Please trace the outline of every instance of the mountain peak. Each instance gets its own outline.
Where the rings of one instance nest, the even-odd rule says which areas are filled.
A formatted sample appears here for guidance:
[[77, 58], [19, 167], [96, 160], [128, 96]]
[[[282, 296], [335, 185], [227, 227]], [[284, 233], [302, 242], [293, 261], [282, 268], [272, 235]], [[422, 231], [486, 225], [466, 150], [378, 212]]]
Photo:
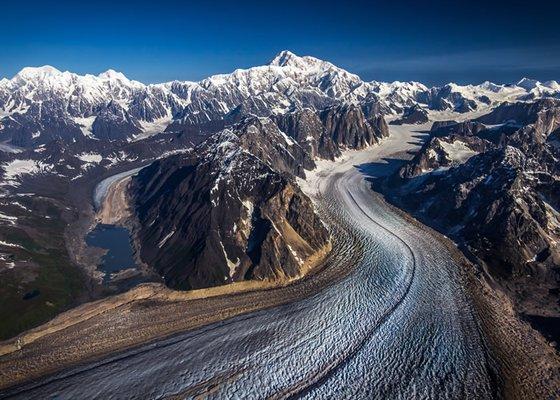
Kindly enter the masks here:
[[286, 50], [283, 50], [275, 56], [275, 57], [270, 63], [270, 65], [279, 66], [287, 66], [291, 64], [298, 59], [302, 59], [290, 51]]
[[15, 76], [28, 78], [31, 77], [35, 77], [44, 78], [61, 74], [62, 72], [57, 69], [53, 67], [48, 65], [37, 67], [25, 67]]
[[113, 80], [117, 80], [128, 81], [128, 79], [123, 73], [119, 72], [116, 71], [112, 69], [108, 69], [108, 70], [104, 72], [99, 74], [98, 77], [102, 79]]
[[525, 77], [523, 77], [517, 84], [517, 86], [521, 87], [527, 90], [530, 90], [534, 88], [541, 83], [537, 80]]
[[303, 71], [310, 71], [318, 69], [340, 69], [332, 64], [317, 58], [309, 56], [299, 56], [287, 50], [284, 50], [277, 54], [275, 58], [269, 63], [270, 66], [287, 67]]

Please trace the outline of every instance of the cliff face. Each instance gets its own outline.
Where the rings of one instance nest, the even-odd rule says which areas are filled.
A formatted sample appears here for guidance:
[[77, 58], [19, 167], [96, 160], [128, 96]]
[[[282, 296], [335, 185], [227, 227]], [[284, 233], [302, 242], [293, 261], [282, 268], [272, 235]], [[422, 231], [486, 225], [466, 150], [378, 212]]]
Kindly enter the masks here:
[[387, 124], [382, 116], [371, 111], [371, 117], [366, 117], [362, 108], [352, 105], [342, 105], [327, 108], [319, 112], [308, 109], [285, 114], [276, 118], [277, 123], [281, 130], [293, 138], [313, 157], [318, 157], [328, 159], [333, 159], [341, 154], [341, 149], [351, 148], [360, 149], [379, 142], [384, 137], [389, 135]]
[[182, 289], [201, 288], [250, 279], [263, 280], [285, 280], [300, 276], [316, 254], [327, 249], [329, 241], [328, 233], [315, 213], [311, 202], [301, 191], [291, 176], [300, 174], [304, 167], [312, 166], [313, 162], [297, 143], [280, 132], [270, 120], [256, 118], [243, 121], [232, 129], [221, 132], [196, 148], [190, 154], [175, 156], [155, 162], [140, 173], [133, 181], [130, 189], [139, 224], [137, 236], [141, 244], [141, 257], [161, 274], [169, 286]]

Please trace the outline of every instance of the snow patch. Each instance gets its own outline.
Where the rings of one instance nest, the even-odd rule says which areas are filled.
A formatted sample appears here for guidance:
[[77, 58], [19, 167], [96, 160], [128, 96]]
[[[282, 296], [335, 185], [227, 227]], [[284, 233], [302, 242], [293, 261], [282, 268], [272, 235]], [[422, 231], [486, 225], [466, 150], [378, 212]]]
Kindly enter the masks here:
[[242, 201], [242, 203], [244, 207], [247, 211], [248, 216], [252, 216], [254, 208], [254, 206], [251, 200], [247, 199], [247, 200]]
[[155, 120], [151, 122], [145, 121], [139, 121], [141, 127], [142, 133], [138, 134], [133, 137], [133, 141], [141, 140], [147, 138], [156, 134], [164, 132], [166, 128], [170, 125], [173, 119], [171, 114], [166, 116]]
[[74, 122], [79, 126], [84, 136], [89, 137], [93, 137], [93, 135], [92, 126], [96, 118], [96, 116], [92, 116], [88, 117], [84, 117], [82, 118], [76, 117], [74, 118]]
[[18, 206], [19, 207], [26, 211], [31, 212], [32, 212], [32, 210], [28, 208], [19, 202], [15, 201], [11, 203], [13, 204], [12, 205]]
[[440, 144], [445, 152], [448, 156], [450, 160], [459, 164], [466, 162], [470, 158], [478, 153], [467, 146], [464, 142], [458, 140], [451, 143], [440, 141]]
[[135, 161], [139, 158], [136, 156], [131, 156], [127, 153], [123, 151], [119, 151], [119, 152], [105, 158], [110, 161], [110, 166], [113, 166], [118, 164], [124, 161]]
[[76, 155], [77, 158], [84, 162], [88, 163], [97, 164], [101, 162], [103, 158], [100, 154], [94, 152], [90, 152], [88, 153], [83, 153]]
[[294, 258], [299, 265], [301, 265], [305, 262], [303, 260], [297, 253], [290, 245], [291, 244], [287, 244], [287, 246]]
[[1, 240], [0, 241], [0, 245], [8, 247], [17, 248], [25, 249], [24, 248], [24, 247], [18, 244], [16, 244], [8, 242]]
[[16, 221], [17, 221], [17, 217], [7, 215], [0, 212], [0, 221], [2, 221], [6, 222], [11, 225], [15, 225]]
[[43, 173], [48, 172], [52, 169], [52, 165], [45, 164], [40, 161], [28, 159], [16, 159], [18, 160], [13, 160], [2, 165], [4, 171], [4, 184], [8, 184], [14, 186], [19, 185], [19, 179], [22, 175]]
[[7, 153], [16, 154], [23, 152], [23, 149], [17, 147], [12, 145], [5, 142], [4, 143], [0, 143], [0, 151]]
[[158, 244], [158, 248], [159, 248], [163, 247], [168, 240], [175, 234], [176, 230], [174, 229], [166, 235]]
[[[228, 274], [230, 279], [232, 279], [234, 274], [236, 270], [239, 267], [240, 263], [240, 261], [238, 257], [235, 262], [231, 260], [230, 260], [224, 247], [222, 242], [220, 240], [220, 243], [226, 262], [228, 266]], [[225, 280], [227, 280], [227, 277], [225, 277]]]

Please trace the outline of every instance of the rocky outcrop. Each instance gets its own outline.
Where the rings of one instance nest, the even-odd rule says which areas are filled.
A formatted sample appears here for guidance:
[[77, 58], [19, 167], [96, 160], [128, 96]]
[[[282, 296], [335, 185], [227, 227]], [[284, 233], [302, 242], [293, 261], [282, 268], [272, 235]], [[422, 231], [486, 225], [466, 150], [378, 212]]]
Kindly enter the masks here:
[[294, 176], [304, 177], [304, 169], [313, 169], [315, 166], [313, 159], [297, 142], [280, 130], [276, 124], [269, 118], [265, 118], [249, 117], [228, 129], [210, 138], [205, 145], [206, 146], [213, 144], [218, 145], [222, 142], [228, 142], [231, 132], [235, 132], [237, 137], [236, 141], [243, 150], [253, 155], [270, 167], [274, 171]]
[[444, 173], [447, 169], [462, 164], [475, 155], [484, 151], [492, 145], [484, 140], [477, 137], [465, 137], [458, 135], [451, 135], [443, 137], [434, 137], [424, 144], [420, 151], [416, 154], [412, 160], [399, 169], [398, 174], [400, 178], [408, 179], [420, 176], [429, 173]]
[[427, 111], [421, 107], [416, 105], [416, 106], [406, 108], [403, 113], [402, 117], [395, 120], [391, 121], [391, 124], [395, 125], [410, 124], [423, 124], [428, 122], [429, 120]]
[[191, 153], [171, 157], [156, 162], [143, 170], [132, 182], [130, 192], [138, 222], [136, 236], [140, 243], [142, 259], [158, 271], [170, 287], [184, 289], [208, 287], [246, 280], [267, 280], [284, 281], [300, 277], [314, 260], [328, 248], [328, 233], [315, 213], [311, 202], [301, 191], [292, 177], [312, 165], [312, 161], [297, 143], [282, 133], [270, 119], [251, 118], [219, 133], [197, 147]]
[[436, 122], [433, 124], [430, 132], [433, 136], [444, 137], [452, 135], [483, 139], [499, 146], [504, 146], [507, 142], [511, 135], [519, 130], [519, 126], [515, 123], [510, 121], [502, 124], [492, 125], [488, 126], [478, 121], [468, 121], [453, 123], [446, 121]]
[[453, 134], [463, 136], [475, 136], [479, 134], [483, 130], [487, 129], [485, 125], [481, 123], [477, 122], [467, 121], [458, 123], [453, 121], [439, 121], [432, 124], [431, 132], [433, 135], [442, 136]]
[[327, 133], [339, 147], [346, 148], [361, 149], [378, 142], [380, 139], [389, 135], [388, 128], [383, 117], [379, 115], [374, 116], [369, 119], [366, 118], [361, 108], [351, 105], [341, 105], [343, 106], [332, 107], [321, 111], [319, 115]]
[[442, 121], [434, 121], [430, 130], [430, 132], [436, 132], [440, 130], [443, 130], [451, 126], [458, 124], [458, 122], [454, 120], [444, 120]]
[[323, 124], [317, 112], [310, 109], [303, 109], [305, 110], [284, 114], [276, 119], [279, 128], [296, 141], [313, 157], [318, 157], [328, 159], [333, 159], [341, 153], [338, 144], [334, 142], [333, 137], [327, 133]]
[[125, 139], [131, 136], [134, 136], [142, 132], [140, 123], [135, 119], [124, 109], [117, 103], [111, 101], [108, 105], [98, 112], [97, 116], [92, 124], [92, 134], [99, 139], [110, 140]]

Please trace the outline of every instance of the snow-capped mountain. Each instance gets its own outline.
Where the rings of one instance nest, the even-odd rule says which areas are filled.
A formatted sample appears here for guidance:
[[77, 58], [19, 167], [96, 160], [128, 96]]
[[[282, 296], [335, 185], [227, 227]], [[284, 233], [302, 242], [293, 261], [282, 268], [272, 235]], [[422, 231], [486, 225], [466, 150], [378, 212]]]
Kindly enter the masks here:
[[82, 76], [67, 72], [62, 72], [52, 67], [47, 66], [36, 68], [25, 68], [10, 80], [3, 80], [0, 84], [0, 100], [1, 132], [16, 145], [26, 146], [32, 144], [45, 143], [58, 138], [75, 141], [88, 136], [104, 139], [111, 139], [133, 136], [150, 130], [148, 124], [170, 117], [169, 112], [177, 108], [176, 104], [179, 100], [169, 97], [171, 93], [154, 86], [147, 86], [139, 82], [128, 80], [123, 74], [110, 70], [97, 76], [89, 75]]
[[282, 51], [268, 65], [236, 70], [229, 74], [216, 75], [198, 82], [184, 82], [176, 81], [160, 84], [147, 85], [127, 78], [121, 73], [109, 70], [96, 76], [62, 72], [52, 67], [25, 68], [11, 79], [1, 79], [0, 84], [0, 141], [20, 146], [32, 146], [60, 138], [66, 141], [77, 141], [85, 137], [100, 139], [136, 139], [167, 130], [194, 133], [217, 131], [238, 120], [242, 115], [270, 116], [307, 108], [318, 110], [343, 103], [351, 103], [388, 114], [399, 114], [406, 108], [420, 103], [426, 108], [441, 110], [468, 111], [495, 106], [505, 101], [529, 100], [542, 97], [559, 97], [560, 88], [557, 82], [541, 83], [524, 78], [516, 85], [498, 85], [488, 82], [478, 85], [461, 86], [454, 84], [429, 89], [418, 82], [366, 82], [356, 75], [325, 61], [310, 56], [300, 57], [288, 51]]
[[327, 232], [321, 223], [308, 197], [301, 192], [295, 177], [305, 178], [305, 170], [314, 170], [316, 158], [333, 159], [344, 149], [361, 149], [377, 143], [389, 133], [382, 115], [366, 116], [358, 105], [344, 104], [317, 111], [305, 109], [271, 117], [248, 117], [213, 135], [190, 151], [158, 160], [144, 170], [133, 180], [129, 198], [133, 200], [143, 258], [163, 276], [167, 284], [176, 288], [196, 288], [220, 285], [234, 281], [272, 279], [289, 280], [301, 275], [310, 261], [330, 246]]

